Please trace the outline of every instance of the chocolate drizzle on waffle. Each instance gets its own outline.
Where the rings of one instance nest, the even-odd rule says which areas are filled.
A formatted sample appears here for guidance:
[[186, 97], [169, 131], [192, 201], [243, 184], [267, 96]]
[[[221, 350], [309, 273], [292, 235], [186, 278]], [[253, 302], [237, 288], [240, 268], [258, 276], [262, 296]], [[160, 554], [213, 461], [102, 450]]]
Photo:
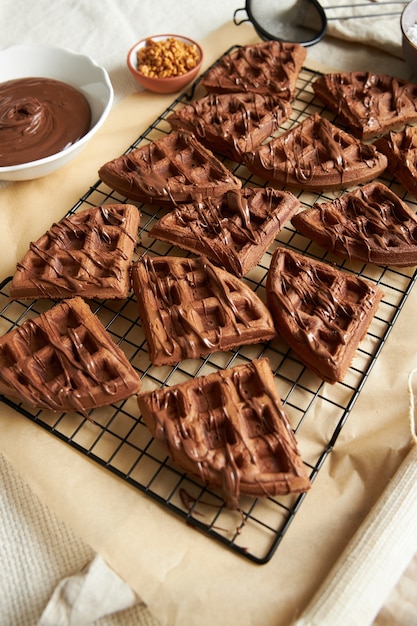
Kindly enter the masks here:
[[255, 496], [272, 496], [309, 490], [310, 482], [298, 450], [296, 441], [285, 413], [267, 359], [256, 359], [250, 363], [240, 365], [180, 384], [140, 394], [138, 402], [144, 420], [154, 436], [168, 452], [173, 461], [192, 475], [196, 476], [211, 487], [220, 488], [227, 507], [239, 509], [239, 495], [244, 494]]
[[99, 171], [99, 178], [111, 188], [130, 200], [174, 206], [179, 203], [190, 202], [196, 197], [204, 198], [215, 195], [220, 195], [230, 189], [238, 189], [243, 184], [222, 163], [191, 134], [182, 132], [172, 132], [162, 138], [139, 147], [103, 165]]
[[352, 136], [332, 124], [326, 119], [314, 114], [283, 134], [262, 145], [252, 152], [245, 155], [245, 163], [250, 171], [268, 181], [284, 186], [316, 191], [344, 189], [350, 185], [366, 182], [381, 174], [387, 167], [387, 158], [378, 152], [374, 146], [362, 144]]
[[394, 266], [408, 266], [417, 264], [417, 218], [414, 212], [392, 191], [380, 182], [367, 184], [328, 203], [317, 204], [293, 217], [291, 222], [300, 232], [328, 250], [347, 258]]
[[213, 351], [234, 349], [240, 346], [270, 340], [276, 333], [269, 311], [257, 295], [239, 279], [222, 269], [214, 266], [205, 258], [191, 258], [167, 257], [153, 258], [146, 256], [132, 266], [132, 281], [147, 342], [150, 361], [155, 365], [171, 365], [188, 358], [197, 358]]
[[136, 244], [140, 213], [136, 207], [131, 205], [118, 204], [95, 207], [64, 218], [59, 223], [55, 223], [39, 240], [30, 244], [30, 249], [18, 265], [11, 284], [10, 293], [11, 298], [63, 298], [80, 295], [86, 298], [126, 298], [130, 290], [130, 280], [129, 269], [134, 249]]
[[115, 343], [87, 304], [81, 298], [77, 297], [62, 302], [39, 316], [25, 322], [0, 338], [0, 393], [15, 398], [32, 406], [53, 411], [78, 411], [85, 414], [88, 410], [126, 399], [139, 391], [141, 384], [140, 379], [122, 351]]
[[345, 73], [331, 73], [321, 76], [315, 80], [312, 86], [315, 93], [331, 110], [338, 114], [340, 121], [348, 125], [354, 135], [361, 139], [368, 139], [405, 124], [417, 121], [417, 85], [411, 83], [392, 76], [370, 72], [347, 72]]
[[267, 188], [248, 188], [230, 191], [221, 197], [179, 206], [159, 220], [151, 230], [150, 235], [195, 253], [205, 255], [215, 264], [223, 267], [230, 272], [238, 276], [242, 276], [255, 267], [275, 236], [300, 207], [300, 203], [291, 193]]
[[209, 92], [224, 93], [249, 92], [267, 95], [276, 95], [289, 101], [293, 99], [295, 94], [296, 82], [303, 63], [306, 57], [306, 49], [300, 44], [275, 41], [265, 41], [257, 44], [244, 46], [223, 57], [220, 61], [207, 72], [201, 83]]
[[356, 276], [348, 274], [327, 264], [283, 248], [277, 248], [272, 258], [267, 278], [267, 301], [278, 331], [304, 364], [326, 381], [334, 383], [343, 379], [361, 340], [365, 334], [383, 295], [379, 288]]
[[403, 130], [396, 132], [390, 132], [374, 142], [376, 148], [388, 158], [388, 170], [403, 186], [408, 191], [417, 197], [417, 127], [407, 126]]
[[291, 105], [285, 100], [277, 96], [250, 93], [212, 94], [183, 106], [169, 115], [166, 119], [174, 129], [187, 131], [193, 133], [201, 143], [211, 150], [238, 162], [242, 161], [243, 154], [254, 149], [279, 128], [282, 123], [288, 118], [291, 112]]

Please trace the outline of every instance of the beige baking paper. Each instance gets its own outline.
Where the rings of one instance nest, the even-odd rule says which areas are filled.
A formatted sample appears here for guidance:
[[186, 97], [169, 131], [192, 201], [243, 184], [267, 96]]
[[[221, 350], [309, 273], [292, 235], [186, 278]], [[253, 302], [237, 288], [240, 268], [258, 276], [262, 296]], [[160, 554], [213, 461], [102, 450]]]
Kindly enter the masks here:
[[[0, 406], [0, 450], [46, 504], [129, 583], [164, 626], [196, 625], [286, 626], [301, 613], [407, 454], [409, 445], [407, 378], [410, 371], [417, 367], [417, 357], [414, 343], [417, 294], [414, 288], [337, 442], [277, 552], [267, 565], [254, 565], [192, 529], [137, 491], [11, 409]], [[62, 170], [42, 180], [10, 184], [0, 191], [1, 273], [3, 277], [10, 274], [32, 240], [42, 234], [54, 220], [60, 219], [97, 179], [97, 168], [107, 160], [121, 154], [172, 100], [172, 96], [157, 96], [144, 92], [138, 92], [116, 105], [107, 122], [83, 153]], [[203, 42], [206, 66], [232, 45], [258, 40], [249, 24], [237, 27], [230, 23]], [[311, 56], [315, 61], [320, 54], [318, 48]], [[326, 58], [327, 42], [323, 50]]]

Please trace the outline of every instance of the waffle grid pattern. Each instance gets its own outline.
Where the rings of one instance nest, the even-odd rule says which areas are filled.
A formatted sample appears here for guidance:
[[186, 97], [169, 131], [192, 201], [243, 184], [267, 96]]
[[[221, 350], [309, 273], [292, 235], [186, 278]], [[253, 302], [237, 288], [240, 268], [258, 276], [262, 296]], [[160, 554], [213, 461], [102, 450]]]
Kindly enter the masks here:
[[128, 261], [130, 252], [134, 247], [138, 217], [134, 206], [108, 206], [104, 208], [95, 208], [56, 223], [52, 224], [48, 232], [37, 241], [31, 244], [30, 250], [19, 265], [12, 286], [13, 295], [28, 298], [40, 297], [42, 291], [57, 296], [61, 293], [69, 296], [77, 290], [84, 290], [85, 294], [104, 297], [108, 294], [122, 299], [128, 291]]
[[258, 298], [252, 299], [253, 292], [237, 278], [231, 275], [224, 275], [219, 282], [218, 275], [206, 270], [199, 260], [183, 258], [172, 259], [168, 257], [147, 259], [134, 265], [132, 269], [132, 279], [135, 292], [143, 295], [148, 304], [140, 306], [142, 323], [145, 327], [163, 330], [163, 340], [159, 336], [158, 331], [148, 333], [148, 345], [152, 363], [156, 365], [171, 364], [199, 354], [207, 354], [210, 346], [221, 346], [225, 349], [236, 346], [236, 333], [241, 344], [253, 343], [273, 337], [275, 333], [273, 322], [268, 312]]
[[218, 151], [225, 156], [241, 160], [242, 153], [255, 148], [287, 119], [291, 110], [290, 104], [278, 97], [246, 93], [244, 94], [211, 94], [199, 100], [197, 105], [190, 104], [171, 114], [169, 121], [173, 128], [184, 128], [190, 132], [194, 132], [197, 138], [204, 138], [205, 144], [209, 147], [220, 146]]
[[[180, 242], [182, 248], [192, 251], [198, 250], [212, 261], [222, 266], [230, 273], [241, 276], [251, 269], [269, 246], [277, 231], [297, 212], [298, 201], [287, 193], [272, 189], [270, 193], [262, 188], [256, 189], [246, 189], [230, 192], [219, 201], [209, 199], [197, 207], [191, 204], [180, 207], [166, 215], [155, 225], [150, 234], [161, 240], [175, 244]], [[244, 227], [238, 198], [244, 198], [247, 202], [247, 228]]]
[[[155, 367], [150, 364], [144, 334], [139, 323], [137, 303], [133, 294], [123, 301], [103, 300], [89, 301], [90, 306], [141, 376], [143, 391], [178, 383], [260, 357], [268, 357], [284, 408], [297, 438], [299, 449], [314, 487], [314, 480], [332, 449], [397, 318], [417, 277], [414, 268], [392, 268], [339, 259], [300, 234], [288, 222], [256, 267], [242, 279], [265, 301], [265, 281], [272, 253], [278, 243], [321, 260], [333, 263], [345, 271], [362, 277], [381, 286], [385, 295], [342, 383], [326, 384], [302, 365], [281, 339], [184, 361], [173, 367]], [[208, 490], [197, 481], [180, 471], [165, 455], [141, 419], [135, 397], [91, 412], [96, 424], [77, 413], [54, 414], [40, 410], [33, 410], [1, 396], [2, 401], [155, 501], [164, 509], [246, 559], [262, 565], [272, 558], [308, 494], [263, 498], [242, 497], [240, 514], [225, 508], [219, 494]], [[137, 204], [141, 212], [140, 243], [136, 248], [135, 259], [147, 254], [155, 257], [169, 255], [189, 256], [184, 251], [149, 236], [149, 230], [167, 210], [155, 205]], [[0, 334], [51, 307], [52, 303], [41, 300], [24, 302], [9, 300], [10, 278], [0, 285]], [[318, 73], [302, 68], [297, 84], [297, 94], [290, 119], [286, 121], [281, 132], [315, 112], [321, 113], [333, 121], [334, 117], [315, 97], [311, 86]], [[201, 97], [199, 84], [193, 92], [181, 95], [167, 109], [126, 151], [171, 132], [166, 117], [193, 97]], [[89, 207], [128, 201], [97, 181], [70, 210], [69, 214]], [[265, 181], [252, 176], [244, 166], [224, 159], [226, 164], [245, 186], [266, 186]], [[342, 192], [322, 194], [301, 191], [296, 194], [303, 205], [310, 206], [316, 201], [329, 201]], [[417, 201], [392, 179], [380, 178], [382, 182], [391, 188], [415, 210]], [[320, 425], [313, 417], [320, 411]]]

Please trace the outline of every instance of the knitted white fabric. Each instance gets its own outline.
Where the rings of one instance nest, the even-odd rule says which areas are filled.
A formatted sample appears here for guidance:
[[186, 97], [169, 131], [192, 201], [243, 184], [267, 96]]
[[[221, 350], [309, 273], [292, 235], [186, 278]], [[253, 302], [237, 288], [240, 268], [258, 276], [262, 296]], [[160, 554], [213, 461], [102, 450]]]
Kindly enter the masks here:
[[[36, 496], [4, 457], [0, 456], [0, 626], [34, 626], [39, 623], [43, 612], [42, 626], [80, 626], [84, 624], [99, 626], [157, 626], [157, 622], [119, 577], [85, 544], [47, 507]], [[128, 608], [124, 611], [121, 599]]]
[[415, 417], [415, 395], [413, 391], [413, 378], [416, 371], [412, 371], [409, 378], [411, 449], [380, 498], [348, 545], [300, 619], [296, 622], [296, 626], [344, 626], [352, 624], [356, 626], [370, 626], [377, 615], [379, 610], [417, 552], [417, 534], [415, 528], [417, 516], [417, 443]]

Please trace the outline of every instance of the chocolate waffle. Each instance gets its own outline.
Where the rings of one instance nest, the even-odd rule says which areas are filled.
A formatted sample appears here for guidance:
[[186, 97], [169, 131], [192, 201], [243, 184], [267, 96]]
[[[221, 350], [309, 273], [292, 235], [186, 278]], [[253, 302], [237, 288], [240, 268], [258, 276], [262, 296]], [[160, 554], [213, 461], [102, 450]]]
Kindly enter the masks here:
[[417, 127], [407, 126], [402, 131], [394, 132], [390, 132], [386, 135], [376, 140], [373, 145], [388, 158], [388, 171], [393, 176], [401, 183], [406, 190], [417, 196]]
[[173, 206], [179, 203], [192, 201], [196, 196], [204, 198], [215, 195], [220, 195], [230, 189], [241, 188], [241, 181], [236, 177], [207, 149], [191, 134], [182, 132], [173, 132], [157, 140], [143, 145], [103, 165], [99, 171], [99, 178], [112, 189], [131, 200]]
[[289, 192], [280, 191], [268, 188], [247, 188], [230, 191], [221, 197], [179, 206], [159, 220], [151, 230], [149, 235], [198, 254], [205, 255], [215, 264], [238, 276], [242, 276], [255, 267], [277, 234], [300, 206], [300, 202]]
[[387, 168], [387, 158], [378, 152], [374, 146], [360, 143], [357, 139], [332, 124], [317, 114], [313, 114], [297, 125], [269, 142], [260, 146], [256, 150], [245, 155], [245, 163], [251, 172], [264, 179], [278, 185], [313, 191], [335, 190], [342, 189], [354, 184], [364, 183], [378, 176]]
[[134, 205], [114, 204], [90, 208], [65, 218], [52, 226], [40, 239], [31, 243], [28, 251], [17, 267], [11, 283], [10, 294], [11, 298], [64, 298], [79, 295], [85, 298], [126, 298], [130, 290], [130, 265], [137, 239], [140, 213]]
[[400, 199], [394, 192], [381, 183], [369, 183], [330, 202], [315, 205], [293, 217], [292, 222], [299, 232], [316, 242], [324, 248], [347, 258], [393, 266], [408, 266], [417, 264], [417, 217], [407, 204]]
[[243, 46], [222, 57], [206, 74], [201, 83], [209, 92], [222, 93], [250, 92], [281, 97], [289, 101], [293, 100], [296, 89], [296, 82], [306, 56], [306, 50], [301, 44], [283, 42], [275, 41], [264, 41], [256, 44]]
[[172, 386], [140, 394], [137, 399], [143, 419], [155, 438], [167, 451], [172, 460], [187, 473], [196, 477], [212, 488], [220, 488], [226, 504], [229, 508], [239, 509], [239, 496], [243, 494], [253, 496], [270, 496], [307, 491], [310, 487], [310, 481], [299, 453], [297, 443], [281, 402], [268, 360], [263, 358]]
[[351, 363], [358, 345], [366, 333], [383, 295], [379, 288], [355, 275], [346, 273], [327, 264], [282, 248], [277, 248], [272, 258], [266, 285], [268, 306], [274, 318], [277, 330], [303, 363], [325, 381], [332, 383], [342, 381]]
[[202, 144], [213, 151], [238, 162], [242, 162], [242, 154], [255, 148], [279, 128], [282, 123], [288, 118], [291, 112], [291, 105], [281, 97], [251, 93], [237, 93], [235, 94], [212, 94], [183, 106], [169, 115], [166, 119], [174, 129], [187, 131], [193, 133]]
[[271, 316], [266, 306], [250, 288], [236, 277], [224, 270], [214, 266], [205, 258], [182, 258], [170, 256], [155, 258], [145, 256], [133, 265], [132, 274], [133, 286], [137, 299], [139, 312], [147, 342], [150, 360], [153, 365], [173, 365], [184, 359], [195, 358], [217, 351], [230, 350], [239, 346], [268, 340], [277, 335]]
[[92, 312], [89, 306], [78, 296], [61, 302], [49, 310], [15, 328], [0, 338], [0, 393], [34, 407], [54, 411], [77, 411], [84, 414], [91, 409], [118, 402], [128, 398], [139, 391], [141, 384], [140, 378], [130, 364], [123, 352], [113, 341], [99, 320]]
[[371, 138], [411, 122], [417, 121], [417, 85], [411, 83], [389, 75], [366, 72], [347, 72], [345, 73], [331, 73], [321, 76], [314, 81], [312, 86], [315, 93], [328, 108], [336, 113], [340, 121], [347, 125], [355, 136], [363, 140]]

